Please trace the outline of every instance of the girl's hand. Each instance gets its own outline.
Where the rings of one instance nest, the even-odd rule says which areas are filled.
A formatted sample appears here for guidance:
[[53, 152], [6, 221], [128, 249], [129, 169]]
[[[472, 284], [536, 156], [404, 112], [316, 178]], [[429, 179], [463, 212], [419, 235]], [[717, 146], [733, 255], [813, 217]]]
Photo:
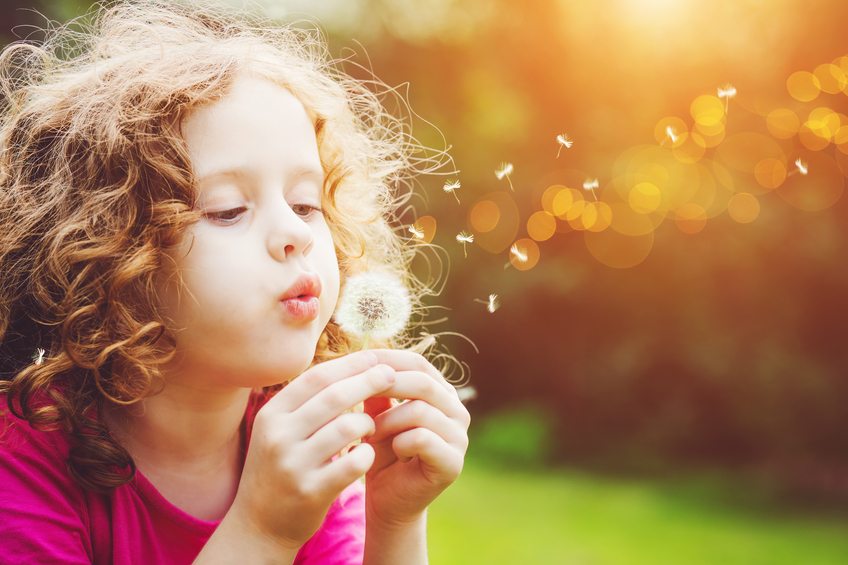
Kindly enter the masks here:
[[467, 431], [470, 424], [470, 416], [453, 386], [445, 380], [441, 373], [420, 354], [401, 350], [376, 349], [371, 351], [377, 355], [381, 362], [397, 369], [395, 384], [381, 395], [411, 400], [393, 407], [383, 398], [373, 398], [365, 401], [365, 411], [375, 419], [376, 432], [364, 440], [375, 448], [376, 458], [366, 477], [366, 508], [368, 524], [377, 522], [379, 526], [391, 528], [411, 523], [420, 518], [429, 504], [458, 477], [462, 470], [468, 443]]
[[256, 414], [238, 490], [231, 509], [237, 519], [283, 547], [298, 548], [309, 539], [320, 526], [331, 504], [345, 488], [365, 473], [373, 464], [376, 455], [369, 444], [361, 443], [345, 455], [333, 460], [334, 456], [350, 443], [375, 431], [374, 421], [367, 413], [344, 413], [366, 399], [380, 394], [391, 386], [395, 370], [385, 365], [379, 365], [376, 357], [368, 351], [361, 351], [313, 366], [277, 393]]

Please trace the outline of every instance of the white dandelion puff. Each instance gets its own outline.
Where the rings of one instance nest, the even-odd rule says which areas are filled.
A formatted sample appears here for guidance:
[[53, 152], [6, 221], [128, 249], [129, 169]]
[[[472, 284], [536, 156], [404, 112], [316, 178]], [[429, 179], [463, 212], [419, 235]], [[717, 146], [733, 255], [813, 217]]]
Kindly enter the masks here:
[[473, 243], [474, 239], [474, 235], [463, 231], [456, 235], [456, 240], [463, 245], [465, 257], [467, 257], [467, 253], [466, 244], [469, 243]]
[[593, 178], [591, 179], [586, 179], [583, 184], [584, 190], [591, 191], [596, 201], [598, 200], [597, 196], [595, 192], [595, 189], [599, 188], [599, 182], [597, 178]]
[[506, 177], [509, 183], [511, 190], [515, 191], [511, 181], [510, 176], [514, 170], [513, 164], [508, 162], [504, 162], [506, 163], [501, 163], [499, 168], [495, 171], [495, 175], [499, 181]]
[[729, 106], [729, 99], [735, 97], [737, 93], [736, 88], [732, 85], [728, 83], [723, 86], [718, 88], [717, 93], [719, 99], [725, 99], [725, 113], [727, 113]]
[[528, 256], [525, 250], [521, 249], [516, 243], [511, 246], [510, 252], [519, 262], [524, 263], [528, 261]]
[[446, 192], [453, 194], [456, 199], [459, 204], [460, 202], [458, 197], [455, 192], [461, 187], [461, 182], [457, 179], [451, 180], [445, 182], [443, 189]]
[[334, 318], [343, 331], [364, 339], [362, 350], [367, 348], [369, 338], [388, 339], [401, 332], [407, 325], [411, 312], [411, 303], [408, 290], [400, 280], [391, 274], [378, 271], [368, 271], [348, 277], [344, 287]]
[[574, 142], [570, 139], [566, 133], [563, 133], [556, 136], [556, 140], [558, 144], [558, 149], [556, 158], [559, 158], [562, 148], [570, 149]]
[[456, 389], [457, 394], [461, 402], [465, 403], [478, 397], [476, 389], [472, 386], [465, 386]]
[[408, 231], [412, 234], [414, 238], [419, 239], [423, 239], [425, 234], [421, 228], [414, 224], [408, 226]]
[[474, 301], [479, 303], [486, 304], [487, 309], [490, 313], [494, 313], [500, 306], [497, 294], [491, 294], [488, 296], [488, 300], [474, 299]]
[[35, 365], [40, 365], [43, 363], [44, 357], [46, 353], [43, 348], [37, 348], [36, 352], [33, 354], [32, 359]]
[[808, 173], [808, 164], [801, 160], [801, 158], [799, 158], [795, 160], [795, 165], [799, 173], [806, 176]]

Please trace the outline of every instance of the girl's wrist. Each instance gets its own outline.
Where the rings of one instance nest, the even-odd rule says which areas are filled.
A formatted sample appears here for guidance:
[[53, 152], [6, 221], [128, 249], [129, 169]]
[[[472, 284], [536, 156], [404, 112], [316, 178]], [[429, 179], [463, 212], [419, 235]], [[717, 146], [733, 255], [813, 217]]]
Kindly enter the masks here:
[[404, 563], [410, 565], [426, 565], [428, 561], [427, 551], [426, 510], [419, 514], [411, 517], [407, 520], [399, 520], [388, 522], [366, 512], [366, 536], [365, 540], [364, 565], [374, 565]]

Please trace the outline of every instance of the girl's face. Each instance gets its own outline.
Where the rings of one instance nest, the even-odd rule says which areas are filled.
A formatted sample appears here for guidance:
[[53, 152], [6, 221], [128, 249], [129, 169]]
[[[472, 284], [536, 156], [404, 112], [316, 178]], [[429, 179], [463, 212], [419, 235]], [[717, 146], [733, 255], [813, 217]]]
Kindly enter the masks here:
[[[265, 79], [244, 75], [237, 79], [228, 95], [189, 114], [180, 125], [199, 185], [198, 208], [205, 216], [187, 232], [181, 244], [169, 251], [190, 293], [179, 297], [172, 268], [165, 264], [160, 287], [164, 310], [176, 324], [177, 355], [166, 371], [184, 384], [218, 387], [260, 387], [287, 381], [307, 368], [314, 355], [317, 343], [338, 302], [340, 275], [332, 237], [322, 210], [323, 173], [313, 126], [302, 105], [289, 91]], [[319, 314], [309, 320], [289, 316], [279, 299], [303, 273], [316, 274], [320, 280]]]

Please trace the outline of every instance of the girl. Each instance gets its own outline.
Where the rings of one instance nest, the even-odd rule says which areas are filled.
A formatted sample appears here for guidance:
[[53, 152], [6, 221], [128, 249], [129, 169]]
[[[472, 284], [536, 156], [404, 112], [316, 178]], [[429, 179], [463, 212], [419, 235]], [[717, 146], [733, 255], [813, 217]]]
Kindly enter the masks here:
[[[389, 224], [395, 203], [390, 190], [411, 163], [411, 144], [368, 89], [331, 66], [320, 38], [291, 27], [276, 28], [215, 7], [158, 0], [140, 0], [101, 7], [90, 33], [54, 33], [43, 47], [14, 43], [0, 55], [4, 101], [0, 138], [0, 401], [0, 561], [7, 563], [426, 563], [426, 507], [462, 472], [470, 418], [452, 386], [436, 368], [398, 336], [362, 352], [331, 318], [347, 277], [367, 269], [391, 270], [410, 285], [416, 302], [424, 292], [409, 273], [410, 251]], [[70, 56], [53, 55], [55, 46]]]

